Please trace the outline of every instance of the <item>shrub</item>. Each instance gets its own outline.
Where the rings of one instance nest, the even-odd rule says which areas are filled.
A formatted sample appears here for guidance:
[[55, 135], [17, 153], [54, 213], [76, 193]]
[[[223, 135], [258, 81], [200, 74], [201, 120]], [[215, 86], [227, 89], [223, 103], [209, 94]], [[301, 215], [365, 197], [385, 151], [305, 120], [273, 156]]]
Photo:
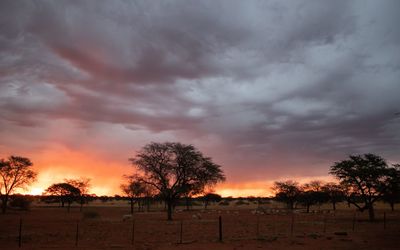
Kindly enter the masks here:
[[258, 203], [261, 204], [271, 204], [271, 201], [269, 200], [259, 200]]
[[236, 205], [249, 205], [249, 203], [242, 200], [238, 200], [235, 204]]
[[202, 204], [201, 203], [196, 201], [192, 201], [191, 204], [191, 206], [201, 206]]
[[9, 206], [14, 208], [18, 208], [24, 210], [29, 210], [30, 208], [31, 202], [32, 204], [32, 199], [29, 198], [21, 195], [17, 195], [12, 197], [9, 203]]
[[224, 206], [228, 206], [230, 203], [227, 201], [222, 201], [218, 204]]

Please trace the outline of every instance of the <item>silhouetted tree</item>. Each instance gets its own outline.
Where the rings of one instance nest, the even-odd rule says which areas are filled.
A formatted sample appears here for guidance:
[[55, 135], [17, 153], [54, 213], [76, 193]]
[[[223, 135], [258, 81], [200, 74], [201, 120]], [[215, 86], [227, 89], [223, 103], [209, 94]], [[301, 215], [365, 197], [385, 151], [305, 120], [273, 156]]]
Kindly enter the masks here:
[[301, 191], [298, 198], [300, 203], [307, 207], [306, 208], [307, 213], [309, 213], [310, 206], [317, 204], [320, 205], [323, 203], [328, 201], [328, 196], [322, 189], [322, 182], [320, 181], [311, 181], [310, 183], [306, 183], [301, 187]]
[[222, 198], [219, 194], [213, 193], [208, 193], [206, 194], [202, 197], [200, 198], [203, 200], [204, 204], [204, 209], [207, 209], [208, 204], [211, 202], [219, 202], [223, 199]]
[[57, 184], [53, 184], [46, 189], [44, 193], [46, 195], [56, 196], [59, 197], [59, 202], [60, 200], [61, 207], [64, 207], [66, 201], [68, 205], [68, 211], [70, 211], [70, 206], [73, 201], [80, 197], [80, 190], [72, 185], [67, 183], [55, 183]]
[[[386, 184], [389, 179], [389, 168], [385, 160], [379, 156], [372, 154], [366, 154], [362, 155], [350, 155], [349, 159], [337, 162], [331, 167], [330, 174], [336, 176], [340, 181], [340, 183], [346, 187], [350, 193], [348, 200], [348, 202], [354, 205], [361, 211], [368, 210], [369, 212], [369, 218], [372, 222], [375, 217], [373, 204], [383, 195], [386, 188], [385, 182]], [[364, 206], [359, 205], [354, 197], [361, 197]]]
[[289, 209], [293, 209], [294, 207], [295, 202], [297, 202], [301, 191], [298, 183], [294, 181], [290, 180], [283, 182], [275, 182], [273, 187], [272, 188], [272, 189], [275, 193], [275, 199], [279, 201], [287, 203], [286, 204]]
[[13, 193], [15, 189], [20, 188], [24, 188], [31, 183], [36, 180], [37, 173], [31, 169], [33, 165], [31, 161], [27, 158], [18, 156], [10, 156], [7, 160], [1, 159], [0, 162], [0, 178], [1, 176], [0, 185], [0, 193], [2, 204], [2, 213], [6, 213], [9, 196]]
[[396, 164], [391, 168], [390, 169], [388, 174], [389, 176], [388, 181], [384, 184], [386, 184], [386, 188], [384, 192], [382, 197], [384, 202], [389, 203], [390, 207], [391, 205], [391, 210], [394, 211], [394, 207], [395, 203], [399, 203], [400, 201], [400, 164]]
[[332, 204], [332, 207], [335, 212], [336, 209], [336, 203], [343, 201], [344, 197], [345, 197], [345, 193], [342, 186], [332, 182], [329, 182], [322, 186], [322, 191], [328, 196], [329, 200]]
[[168, 220], [172, 220], [172, 208], [175, 201], [194, 191], [198, 192], [209, 186], [215, 185], [217, 182], [226, 180], [219, 165], [212, 162], [211, 158], [203, 156], [201, 152], [197, 150], [194, 146], [177, 143], [153, 143], [144, 146], [141, 151], [137, 153], [136, 157], [130, 160], [142, 174], [141, 179], [146, 183], [154, 187], [160, 193], [161, 197], [167, 204], [167, 216]]
[[138, 175], [133, 175], [129, 176], [125, 175], [124, 178], [126, 179], [127, 183], [120, 186], [123, 193], [129, 198], [130, 202], [131, 212], [132, 215], [134, 211], [134, 203], [138, 203], [138, 208], [140, 211], [140, 199], [145, 197], [151, 193], [149, 185], [144, 182]]
[[80, 211], [82, 211], [83, 205], [84, 204], [86, 203], [89, 197], [88, 192], [89, 194], [90, 184], [90, 179], [88, 178], [82, 178], [82, 177], [78, 179], [65, 179], [64, 182], [73, 186], [78, 189], [79, 189], [79, 195]]

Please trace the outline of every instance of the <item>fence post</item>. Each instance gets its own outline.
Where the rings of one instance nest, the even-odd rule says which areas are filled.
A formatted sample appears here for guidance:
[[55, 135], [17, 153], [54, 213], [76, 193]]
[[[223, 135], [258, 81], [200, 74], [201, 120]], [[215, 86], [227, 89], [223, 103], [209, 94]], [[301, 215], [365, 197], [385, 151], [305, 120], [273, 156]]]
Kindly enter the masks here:
[[354, 233], [355, 229], [356, 217], [356, 212], [354, 212], [352, 226], [352, 230]]
[[18, 245], [19, 247], [20, 248], [22, 244], [22, 218], [20, 218], [19, 229]]
[[76, 224], [76, 228], [75, 243], [76, 248], [78, 246], [79, 232], [79, 219]]
[[260, 237], [259, 230], [259, 215], [257, 215], [256, 229], [257, 239], [261, 238]]
[[294, 214], [292, 211], [291, 224], [291, 236], [293, 236], [294, 228]]
[[276, 235], [277, 231], [276, 226], [277, 228], [277, 215], [273, 214], [272, 217], [273, 221], [272, 222], [273, 229], [272, 231], [273, 235]]
[[222, 218], [223, 217], [219, 216], [219, 241], [222, 242]]
[[132, 242], [131, 240], [132, 247], [134, 245], [135, 241], [135, 220], [132, 220]]
[[181, 219], [180, 224], [180, 238], [179, 243], [182, 244], [183, 242], [183, 222]]

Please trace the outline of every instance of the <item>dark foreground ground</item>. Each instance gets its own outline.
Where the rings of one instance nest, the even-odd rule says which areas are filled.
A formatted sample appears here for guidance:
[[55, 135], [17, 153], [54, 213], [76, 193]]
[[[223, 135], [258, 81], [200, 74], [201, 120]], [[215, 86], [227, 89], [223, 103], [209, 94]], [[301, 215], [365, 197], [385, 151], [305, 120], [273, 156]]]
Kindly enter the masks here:
[[[189, 249], [332, 249], [399, 249], [400, 243], [400, 213], [386, 210], [377, 210], [377, 221], [373, 223], [367, 222], [367, 214], [357, 213], [354, 218], [354, 210], [340, 210], [335, 213], [306, 213], [286, 214], [284, 210], [276, 211], [272, 214], [255, 214], [253, 209], [246, 207], [228, 207], [224, 208], [214, 207], [206, 211], [198, 209], [193, 211], [181, 211], [174, 214], [174, 221], [170, 222], [165, 220], [165, 213], [161, 211], [136, 213], [133, 219], [123, 220], [123, 215], [128, 214], [128, 208], [119, 206], [112, 207], [88, 206], [81, 213], [78, 208], [73, 208], [70, 213], [63, 209], [55, 207], [35, 207], [28, 211], [11, 211], [5, 215], [0, 215], [0, 249], [19, 249], [19, 227], [22, 220], [21, 236], [21, 249]], [[222, 242], [219, 241], [219, 215], [222, 219]], [[386, 224], [383, 220], [384, 211], [386, 215]]]

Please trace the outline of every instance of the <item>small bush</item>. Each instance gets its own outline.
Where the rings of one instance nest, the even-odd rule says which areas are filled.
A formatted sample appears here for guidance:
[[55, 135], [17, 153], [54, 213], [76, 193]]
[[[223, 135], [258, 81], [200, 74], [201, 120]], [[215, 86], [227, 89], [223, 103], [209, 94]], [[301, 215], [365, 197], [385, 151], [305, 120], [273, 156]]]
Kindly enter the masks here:
[[271, 201], [269, 200], [259, 200], [258, 203], [261, 204], [271, 204]]
[[218, 203], [220, 204], [218, 205], [224, 206], [228, 206], [230, 203], [227, 201], [222, 201]]
[[9, 206], [14, 208], [18, 208], [24, 210], [29, 210], [31, 205], [32, 201], [29, 197], [27, 197], [20, 195], [15, 196], [11, 197], [11, 199], [9, 203]]
[[196, 201], [192, 201], [191, 206], [201, 206], [202, 204], [201, 203]]
[[235, 205], [249, 205], [249, 203], [242, 200], [240, 200], [236, 202]]
[[100, 216], [98, 212], [94, 211], [84, 211], [83, 214], [83, 218], [86, 219], [92, 219], [99, 218]]

